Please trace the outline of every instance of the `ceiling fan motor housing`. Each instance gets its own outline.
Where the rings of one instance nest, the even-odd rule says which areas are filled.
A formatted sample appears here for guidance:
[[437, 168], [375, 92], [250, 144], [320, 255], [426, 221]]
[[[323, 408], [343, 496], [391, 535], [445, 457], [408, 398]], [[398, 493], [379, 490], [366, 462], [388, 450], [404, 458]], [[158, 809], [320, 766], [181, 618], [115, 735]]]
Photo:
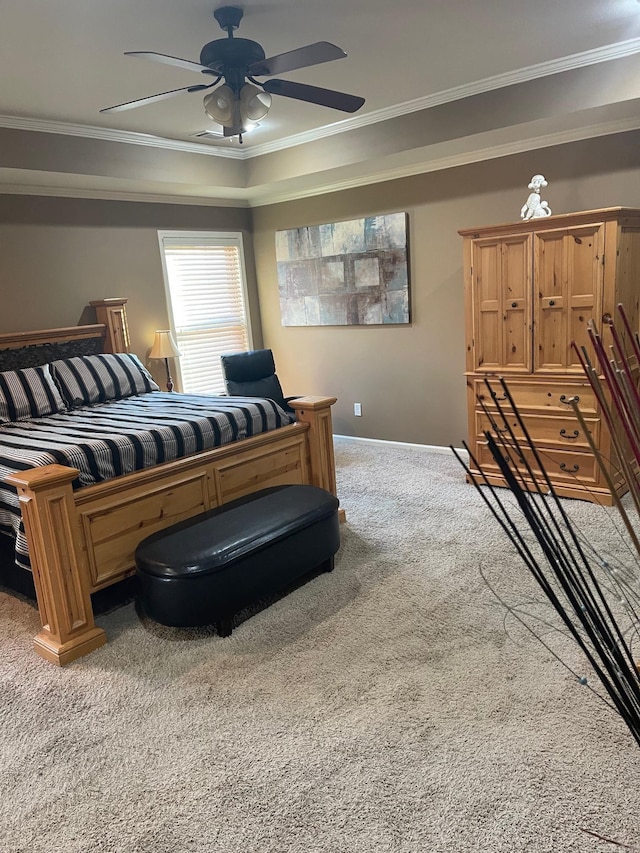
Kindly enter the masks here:
[[261, 45], [255, 41], [239, 38], [220, 39], [207, 43], [202, 49], [200, 55], [200, 63], [211, 68], [223, 76], [232, 87], [241, 86], [250, 66], [256, 62], [264, 60], [266, 55]]

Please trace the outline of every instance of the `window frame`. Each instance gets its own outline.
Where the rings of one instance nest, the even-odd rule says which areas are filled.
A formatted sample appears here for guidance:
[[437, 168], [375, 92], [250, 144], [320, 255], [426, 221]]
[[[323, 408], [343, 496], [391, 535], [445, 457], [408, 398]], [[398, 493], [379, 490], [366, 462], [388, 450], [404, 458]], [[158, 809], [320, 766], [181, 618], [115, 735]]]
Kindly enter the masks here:
[[[162, 267], [166, 305], [170, 331], [176, 341], [177, 339], [175, 320], [163, 239], [183, 239], [197, 244], [198, 240], [207, 241], [209, 245], [213, 244], [217, 247], [235, 247], [238, 251], [241, 285], [241, 297], [244, 309], [248, 349], [254, 349], [252, 323], [246, 271], [243, 232], [239, 231], [227, 231], [201, 230], [195, 231], [183, 229], [179, 230], [158, 230], [157, 234]], [[184, 393], [180, 358], [175, 358], [173, 371], [174, 381], [179, 391]], [[223, 388], [220, 393], [225, 393]]]

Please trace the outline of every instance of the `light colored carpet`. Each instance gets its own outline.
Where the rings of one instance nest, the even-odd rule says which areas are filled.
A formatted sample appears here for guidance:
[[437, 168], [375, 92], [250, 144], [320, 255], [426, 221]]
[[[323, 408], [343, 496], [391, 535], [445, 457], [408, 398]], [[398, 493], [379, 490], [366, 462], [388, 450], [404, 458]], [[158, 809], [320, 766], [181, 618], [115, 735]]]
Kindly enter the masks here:
[[[228, 640], [210, 631], [172, 631], [142, 620], [130, 604], [99, 618], [110, 639], [107, 646], [61, 671], [33, 655], [30, 642], [38, 627], [37, 612], [25, 601], [0, 592], [0, 849], [5, 853], [246, 853], [418, 853], [615, 851], [613, 846], [583, 833], [580, 827], [640, 847], [640, 752], [619, 718], [568, 674], [535, 638], [506, 618], [479, 574], [481, 566], [511, 595], [525, 600], [532, 594], [529, 580], [453, 457], [416, 449], [336, 440], [340, 495], [348, 516], [334, 574], [322, 575], [240, 625]], [[572, 500], [572, 513], [593, 539], [617, 547], [610, 512]]]

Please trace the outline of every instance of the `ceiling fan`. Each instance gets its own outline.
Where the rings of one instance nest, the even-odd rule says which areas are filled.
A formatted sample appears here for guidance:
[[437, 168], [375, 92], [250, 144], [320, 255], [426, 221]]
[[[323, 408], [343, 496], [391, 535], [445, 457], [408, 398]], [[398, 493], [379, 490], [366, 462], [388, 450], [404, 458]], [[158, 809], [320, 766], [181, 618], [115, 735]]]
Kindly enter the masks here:
[[[169, 91], [102, 109], [101, 113], [123, 111], [173, 97], [183, 92], [193, 93], [213, 89], [204, 99], [205, 113], [223, 126], [225, 137], [238, 136], [241, 143], [243, 134], [268, 113], [273, 94], [324, 106], [350, 113], [357, 111], [364, 103], [364, 98], [332, 90], [281, 79], [270, 79], [260, 83], [255, 77], [266, 77], [346, 57], [346, 53], [332, 43], [321, 41], [267, 58], [261, 45], [254, 41], [232, 36], [243, 16], [243, 9], [226, 6], [214, 10], [213, 15], [228, 37], [208, 42], [201, 50], [199, 63], [155, 52], [141, 51], [126, 52], [125, 55], [143, 58], [215, 77], [210, 84], [198, 84]], [[213, 88], [223, 80], [223, 85]]]

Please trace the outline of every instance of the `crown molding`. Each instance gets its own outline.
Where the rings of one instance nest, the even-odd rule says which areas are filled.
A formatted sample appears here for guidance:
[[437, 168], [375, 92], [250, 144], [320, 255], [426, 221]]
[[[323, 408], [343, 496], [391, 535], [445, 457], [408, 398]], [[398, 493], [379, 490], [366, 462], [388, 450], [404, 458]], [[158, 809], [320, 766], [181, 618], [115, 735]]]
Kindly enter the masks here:
[[245, 152], [232, 148], [227, 149], [220, 147], [214, 148], [207, 144], [170, 139], [136, 132], [124, 131], [95, 126], [81, 125], [56, 121], [32, 119], [25, 117], [0, 115], [0, 128], [4, 128], [73, 136], [92, 139], [153, 147], [183, 152], [210, 155], [218, 157], [241, 160], [246, 158]]
[[640, 37], [526, 67], [459, 86], [417, 99], [347, 119], [313, 130], [290, 136], [281, 140], [254, 146], [243, 153], [246, 158], [259, 156], [303, 144], [376, 123], [498, 89], [567, 71], [640, 53]]
[[293, 201], [399, 179], [503, 157], [528, 151], [543, 148], [636, 130], [640, 130], [640, 116], [554, 132], [475, 149], [471, 151], [445, 157], [421, 160], [415, 163], [376, 171], [375, 173], [332, 183], [325, 183], [321, 186], [281, 193], [268, 193], [263, 196], [248, 194], [249, 205], [253, 208]]
[[79, 188], [26, 185], [0, 184], [0, 194], [45, 196], [150, 203], [243, 208], [254, 208], [314, 197], [431, 172], [447, 169], [543, 148], [614, 134], [640, 130], [640, 116], [598, 123], [482, 147], [466, 152], [430, 160], [426, 157], [414, 163], [378, 171], [374, 173], [303, 189], [292, 189], [286, 192], [271, 191], [261, 194], [258, 189], [253, 195], [249, 188], [242, 198], [217, 197], [211, 198], [201, 197]]
[[239, 160], [249, 159], [325, 138], [443, 104], [550, 75], [640, 53], [640, 38], [635, 38], [549, 61], [536, 64], [455, 87], [427, 96], [356, 116], [268, 143], [260, 144], [242, 150], [160, 137], [136, 132], [15, 116], [0, 115], [0, 127], [73, 136], [138, 145]]
[[199, 206], [245, 208], [251, 207], [247, 198], [194, 197], [190, 196], [104, 190], [85, 188], [39, 186], [35, 185], [0, 184], [0, 195], [23, 195], [118, 201]]

